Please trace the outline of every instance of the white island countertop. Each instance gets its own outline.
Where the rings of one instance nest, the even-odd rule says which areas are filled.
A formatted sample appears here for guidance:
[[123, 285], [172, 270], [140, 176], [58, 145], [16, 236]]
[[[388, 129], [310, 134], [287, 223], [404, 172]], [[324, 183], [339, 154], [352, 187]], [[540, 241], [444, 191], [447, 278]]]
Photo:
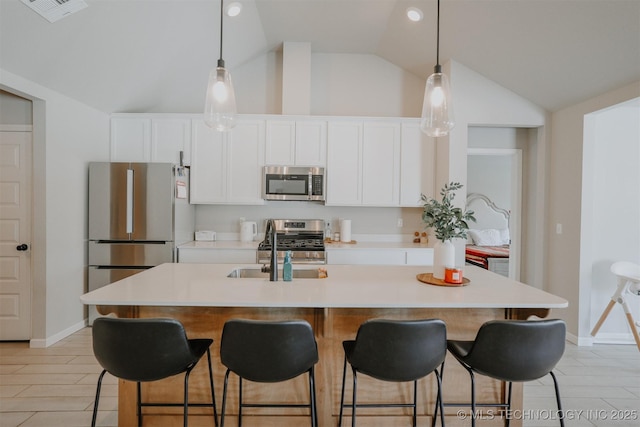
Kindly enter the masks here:
[[[426, 284], [417, 280], [417, 274], [432, 272], [430, 266], [419, 266], [323, 265], [329, 276], [323, 279], [295, 279], [290, 282], [283, 282], [280, 270], [279, 282], [270, 282], [268, 278], [228, 278], [228, 274], [235, 268], [258, 268], [262, 265], [214, 264], [191, 264], [167, 263], [139, 273], [83, 295], [79, 298], [86, 305], [221, 307], [300, 307], [323, 308], [562, 308], [568, 305], [565, 299], [477, 267], [466, 266], [463, 275], [471, 281], [464, 287], [449, 287]], [[294, 265], [294, 269], [317, 269], [318, 266]]]

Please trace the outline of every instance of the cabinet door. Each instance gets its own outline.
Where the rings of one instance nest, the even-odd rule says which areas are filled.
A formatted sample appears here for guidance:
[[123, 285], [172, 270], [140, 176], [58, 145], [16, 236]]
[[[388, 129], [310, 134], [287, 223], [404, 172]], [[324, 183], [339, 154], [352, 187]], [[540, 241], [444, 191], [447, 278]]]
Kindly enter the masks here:
[[295, 164], [302, 166], [315, 166], [326, 167], [327, 139], [327, 125], [326, 121], [297, 121], [295, 128]]
[[227, 168], [225, 142], [225, 133], [216, 131], [205, 125], [204, 120], [193, 120], [192, 127], [192, 156], [190, 182], [190, 196], [192, 204], [225, 203], [227, 194], [226, 188], [227, 182], [226, 178]]
[[362, 170], [362, 204], [370, 206], [399, 206], [400, 150], [400, 125], [396, 123], [372, 122], [364, 122], [364, 128]]
[[111, 143], [110, 152], [110, 158], [112, 162], [147, 162], [151, 161], [150, 153], [151, 135], [151, 120], [148, 118], [132, 117], [113, 117], [110, 126], [111, 134], [110, 139]]
[[327, 264], [358, 265], [405, 265], [405, 251], [400, 249], [393, 249], [385, 250], [375, 249], [371, 250], [363, 249], [351, 249], [347, 250], [327, 250]]
[[150, 157], [152, 162], [166, 162], [176, 164], [180, 164], [180, 152], [183, 152], [183, 163], [190, 166], [191, 126], [191, 119], [165, 118], [153, 118], [151, 124], [151, 153]]
[[345, 122], [337, 121], [328, 123], [327, 176], [327, 192], [326, 205], [339, 205], [354, 206], [361, 205], [362, 199], [361, 187], [362, 169], [362, 140], [363, 126], [362, 122]]
[[227, 162], [228, 166], [227, 177], [227, 203], [236, 204], [250, 204], [254, 205], [265, 204], [261, 194], [262, 174], [264, 163], [265, 141], [265, 122], [261, 120], [239, 121], [235, 128], [227, 133]]
[[266, 122], [266, 133], [265, 156], [267, 165], [295, 165], [295, 145], [296, 131], [295, 133], [296, 123], [293, 121], [286, 121], [270, 120]]
[[419, 121], [414, 123], [403, 123], [401, 133], [401, 166], [400, 189], [400, 205], [409, 207], [416, 206], [422, 207], [421, 195], [423, 194], [428, 197], [433, 197], [434, 193], [435, 171], [435, 140], [425, 135], [419, 128]]

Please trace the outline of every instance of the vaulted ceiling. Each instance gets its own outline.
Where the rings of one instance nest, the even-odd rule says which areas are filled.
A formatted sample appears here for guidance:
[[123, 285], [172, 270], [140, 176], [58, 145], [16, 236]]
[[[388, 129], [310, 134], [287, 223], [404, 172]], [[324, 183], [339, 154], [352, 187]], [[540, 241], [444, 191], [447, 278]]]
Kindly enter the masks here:
[[[55, 23], [49, 23], [18, 0], [0, 0], [0, 68], [71, 97], [105, 112], [141, 111], [172, 112], [196, 112], [201, 111], [208, 72], [217, 64], [219, 39], [219, 0], [85, 0], [88, 7]], [[627, 84], [640, 80], [640, 0], [441, 0], [441, 36], [440, 63], [453, 59], [550, 111], [554, 111]], [[224, 21], [224, 60], [231, 71], [268, 52], [278, 50], [285, 41], [310, 43], [312, 53], [343, 53], [376, 55], [425, 80], [435, 66], [436, 0], [239, 0], [243, 6], [242, 14]], [[424, 13], [424, 20], [417, 23], [408, 21], [405, 12], [409, 6], [418, 6]]]

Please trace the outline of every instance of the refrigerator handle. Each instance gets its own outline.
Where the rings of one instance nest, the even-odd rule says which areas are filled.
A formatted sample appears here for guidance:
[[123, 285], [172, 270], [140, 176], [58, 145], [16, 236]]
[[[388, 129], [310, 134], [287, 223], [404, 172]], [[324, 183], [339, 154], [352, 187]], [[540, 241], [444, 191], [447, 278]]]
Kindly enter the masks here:
[[126, 207], [126, 233], [133, 234], [133, 205], [134, 199], [133, 195], [134, 189], [134, 171], [131, 169], [127, 169]]

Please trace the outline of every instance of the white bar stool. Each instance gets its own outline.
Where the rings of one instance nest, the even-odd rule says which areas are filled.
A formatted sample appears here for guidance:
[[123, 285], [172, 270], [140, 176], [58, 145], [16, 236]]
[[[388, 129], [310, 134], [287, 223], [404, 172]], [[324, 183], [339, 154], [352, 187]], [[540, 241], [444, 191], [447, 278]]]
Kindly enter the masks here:
[[640, 296], [640, 265], [629, 262], [616, 262], [611, 267], [611, 272], [618, 277], [618, 283], [617, 288], [609, 303], [603, 312], [600, 318], [591, 332], [591, 336], [595, 336], [615, 304], [618, 303], [622, 305], [637, 346], [640, 351], [640, 337], [638, 333], [637, 327], [640, 326], [640, 322], [635, 324], [631, 311], [625, 298], [626, 294]]

